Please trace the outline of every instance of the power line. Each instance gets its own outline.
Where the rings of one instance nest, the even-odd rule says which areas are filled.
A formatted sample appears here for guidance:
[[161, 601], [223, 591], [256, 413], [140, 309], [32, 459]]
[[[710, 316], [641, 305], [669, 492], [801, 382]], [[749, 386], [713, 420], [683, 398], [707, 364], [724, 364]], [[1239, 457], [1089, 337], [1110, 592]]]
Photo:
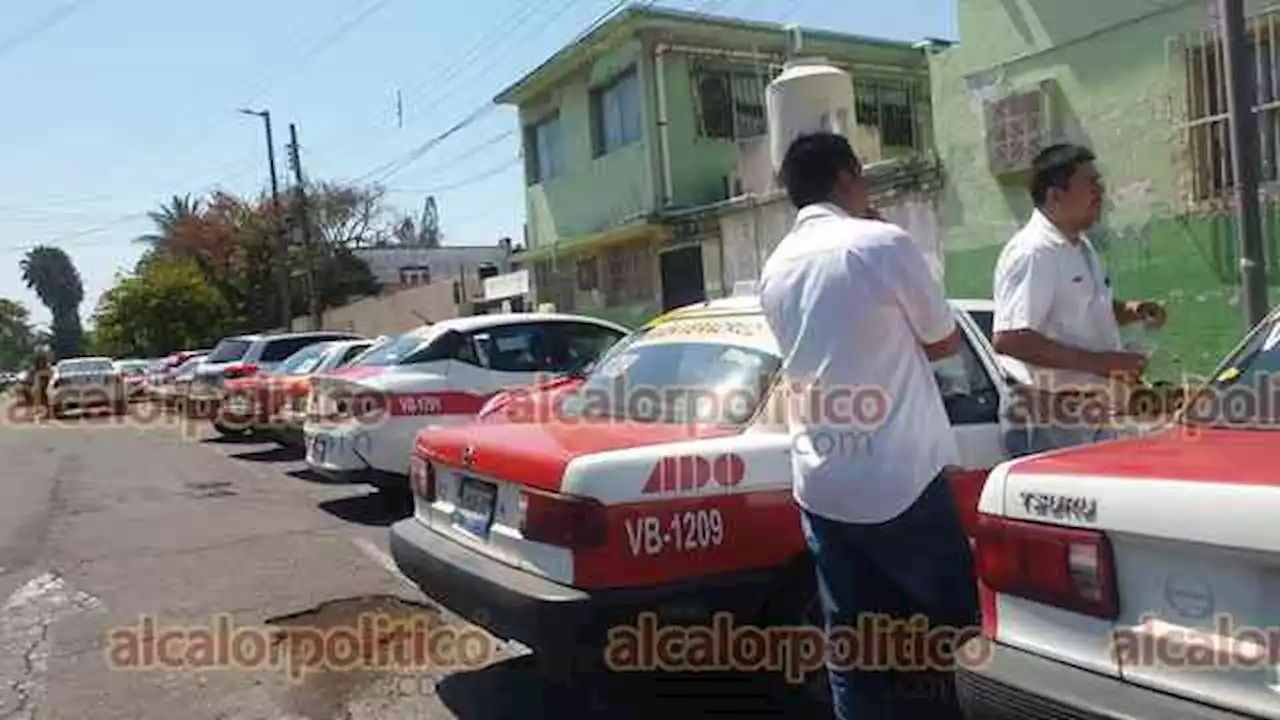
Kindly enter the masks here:
[[70, 0], [72, 1], [55, 10], [37, 22], [34, 26], [23, 32], [18, 33], [1, 42], [0, 43], [0, 57], [10, 52], [58, 24], [94, 0]]
[[[379, 166], [361, 176], [356, 182], [377, 175], [379, 182], [383, 182], [406, 168], [441, 142], [495, 109], [496, 107], [491, 100], [486, 100], [482, 106], [474, 111], [462, 121], [400, 157]], [[597, 28], [623, 4], [615, 3], [608, 13], [592, 23], [592, 28]], [[558, 12], [550, 16], [548, 23], [553, 22], [578, 0], [568, 0]], [[655, 0], [647, 0], [641, 4], [641, 8], [646, 9], [654, 4]], [[580, 33], [573, 42], [577, 42], [591, 32], [590, 30]]]
[[[458, 75], [458, 69], [470, 66], [473, 60], [485, 52], [492, 52], [494, 47], [508, 30], [519, 26], [523, 20], [535, 14], [538, 9], [538, 3], [524, 3], [519, 11], [505, 16], [505, 20], [476, 40], [460, 59], [456, 60], [452, 65], [442, 66], [444, 69], [434, 77], [423, 83], [422, 87], [428, 89], [446, 84]], [[373, 136], [350, 136], [347, 140], [329, 148], [329, 152], [338, 149], [345, 149], [362, 140], [380, 140], [388, 135], [389, 130], [384, 128]], [[409, 98], [410, 103], [422, 97], [423, 93], [417, 92]], [[506, 38], [506, 42], [510, 43], [510, 38]]]
[[517, 156], [506, 160], [502, 164], [485, 171], [453, 183], [433, 187], [421, 188], [408, 188], [400, 187], [390, 189], [394, 192], [437, 194], [447, 192], [477, 183], [497, 175], [520, 162], [521, 158]]
[[[321, 37], [289, 63], [290, 70], [295, 70], [341, 40], [394, 0], [376, 0], [363, 9], [339, 23], [335, 28]], [[182, 143], [185, 147], [199, 144], [214, 130], [226, 123], [235, 116], [234, 108], [252, 104], [285, 74], [281, 73], [272, 80], [261, 84], [248, 98], [238, 103], [228, 103], [226, 117], [220, 116], [203, 126]], [[236, 173], [221, 178], [216, 184], [237, 178], [256, 168], [256, 155], [253, 161], [238, 161], [226, 164], [212, 173], [200, 172], [202, 176], [220, 176], [230, 168], [241, 167]], [[193, 109], [182, 122], [192, 120], [204, 113]], [[171, 186], [188, 184], [187, 178], [164, 183]], [[78, 7], [94, 0], [74, 0], [74, 6]], [[138, 165], [130, 164], [124, 168], [132, 172]], [[113, 173], [117, 176], [125, 171], [117, 167]], [[69, 14], [69, 9], [62, 14]]]

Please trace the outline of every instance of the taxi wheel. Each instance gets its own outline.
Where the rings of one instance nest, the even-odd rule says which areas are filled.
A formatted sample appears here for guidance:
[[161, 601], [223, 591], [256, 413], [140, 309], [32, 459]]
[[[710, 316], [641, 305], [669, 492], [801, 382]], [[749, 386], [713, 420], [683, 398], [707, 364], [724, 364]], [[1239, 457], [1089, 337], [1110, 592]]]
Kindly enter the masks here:
[[235, 427], [227, 425], [218, 420], [212, 420], [212, 426], [215, 431], [224, 436], [238, 437], [250, 434], [245, 428], [239, 427]]

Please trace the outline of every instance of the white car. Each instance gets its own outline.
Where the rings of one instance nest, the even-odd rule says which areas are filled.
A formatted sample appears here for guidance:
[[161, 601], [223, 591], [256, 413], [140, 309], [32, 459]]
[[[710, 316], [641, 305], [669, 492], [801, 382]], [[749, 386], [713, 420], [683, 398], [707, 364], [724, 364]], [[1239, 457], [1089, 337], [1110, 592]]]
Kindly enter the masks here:
[[1004, 463], [993, 470], [981, 494], [974, 537], [983, 613], [981, 636], [962, 647], [956, 688], [968, 718], [1064, 718], [1201, 719], [1280, 718], [1280, 531], [1275, 522], [1280, 499], [1280, 415], [1273, 375], [1280, 367], [1280, 314], [1273, 310], [1216, 372], [1213, 381], [1192, 396], [1174, 423], [1149, 435], [1045, 453]]
[[[624, 339], [583, 375], [527, 392], [515, 391], [494, 399], [473, 424], [421, 433], [413, 465], [414, 515], [392, 526], [390, 547], [398, 568], [442, 605], [504, 638], [513, 638], [530, 647], [553, 676], [577, 676], [605, 656], [608, 629], [629, 626], [645, 609], [672, 608], [694, 626], [725, 610], [742, 625], [802, 625], [815, 623], [817, 589], [791, 488], [791, 435], [787, 428], [788, 384], [779, 380], [780, 352], [753, 291], [668, 312]], [[965, 382], [939, 376], [938, 387], [959, 446], [963, 471], [953, 479], [959, 514], [968, 528], [987, 472], [1005, 459], [1001, 410], [1010, 394], [988, 343], [970, 313], [957, 311]], [[849, 430], [825, 437], [840, 452], [864, 452], [871, 436], [860, 428], [875, 425], [879, 395], [860, 389], [825, 407], [824, 412], [848, 413]], [[819, 700], [829, 700], [825, 673], [810, 667], [808, 689]], [[977, 306], [953, 300], [957, 309]]]
[[349, 366], [313, 379], [304, 434], [307, 464], [321, 475], [407, 491], [410, 458], [418, 430], [470, 421], [490, 397], [503, 390], [521, 386], [587, 365], [629, 332], [625, 327], [603, 320], [577, 315], [548, 313], [507, 313], [458, 318], [427, 325], [385, 342], [364, 353]]
[[122, 373], [110, 357], [79, 357], [60, 360], [55, 364], [50, 379], [49, 390], [51, 405], [56, 416], [71, 408], [84, 408], [106, 405], [111, 406], [115, 414], [124, 414], [127, 410], [127, 397]]

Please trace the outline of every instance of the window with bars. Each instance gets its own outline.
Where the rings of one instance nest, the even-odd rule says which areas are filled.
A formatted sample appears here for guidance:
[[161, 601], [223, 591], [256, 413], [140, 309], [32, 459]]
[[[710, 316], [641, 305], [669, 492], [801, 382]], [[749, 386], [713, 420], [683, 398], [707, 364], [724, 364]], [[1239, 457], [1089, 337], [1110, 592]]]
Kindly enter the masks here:
[[559, 261], [541, 261], [535, 262], [534, 271], [535, 291], [539, 303], [553, 303], [559, 312], [571, 312], [575, 309], [574, 288], [574, 276], [564, 270], [571, 262], [561, 258]]
[[918, 110], [918, 99], [923, 96], [919, 81], [904, 79], [861, 78], [855, 80], [855, 106], [858, 123], [876, 128], [884, 147], [920, 149], [923, 143], [920, 135], [921, 121]]
[[1038, 89], [1032, 91], [1017, 93], [989, 103], [985, 106], [986, 137], [989, 167], [997, 174], [1028, 169], [1047, 141], [1047, 122], [1044, 92]]
[[605, 287], [605, 297], [606, 305], [613, 306], [650, 301], [653, 296], [653, 256], [648, 247], [642, 244], [611, 248], [604, 253]]
[[[1192, 199], [1196, 201], [1219, 198], [1234, 190], [1234, 176], [1230, 139], [1224, 47], [1217, 34], [1206, 30], [1187, 36], [1184, 47], [1186, 100], [1186, 115], [1184, 124], [1188, 170], [1190, 174]], [[1260, 182], [1280, 182], [1280, 75], [1280, 45], [1276, 42], [1280, 33], [1280, 13], [1272, 12], [1252, 19], [1246, 53], [1255, 80], [1256, 96], [1255, 114], [1258, 128], [1258, 169]]]
[[752, 138], [767, 134], [765, 90], [772, 75], [773, 68], [750, 69], [725, 67], [718, 65], [696, 65], [691, 73], [697, 100], [700, 133], [703, 137], [736, 140]]

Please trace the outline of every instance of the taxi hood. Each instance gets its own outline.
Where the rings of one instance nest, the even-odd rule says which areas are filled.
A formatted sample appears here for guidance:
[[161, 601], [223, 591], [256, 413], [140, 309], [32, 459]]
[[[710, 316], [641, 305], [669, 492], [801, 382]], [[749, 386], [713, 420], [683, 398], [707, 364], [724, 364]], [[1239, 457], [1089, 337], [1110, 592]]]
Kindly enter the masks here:
[[416, 439], [416, 453], [430, 461], [453, 467], [464, 467], [463, 459], [464, 450], [471, 448], [474, 459], [470, 469], [478, 474], [547, 491], [558, 491], [567, 465], [575, 458], [603, 452], [700, 439], [717, 438], [736, 434], [740, 431], [734, 428], [677, 424], [641, 423], [612, 420], [598, 421], [531, 423], [475, 423], [461, 426], [429, 428], [419, 432]]

